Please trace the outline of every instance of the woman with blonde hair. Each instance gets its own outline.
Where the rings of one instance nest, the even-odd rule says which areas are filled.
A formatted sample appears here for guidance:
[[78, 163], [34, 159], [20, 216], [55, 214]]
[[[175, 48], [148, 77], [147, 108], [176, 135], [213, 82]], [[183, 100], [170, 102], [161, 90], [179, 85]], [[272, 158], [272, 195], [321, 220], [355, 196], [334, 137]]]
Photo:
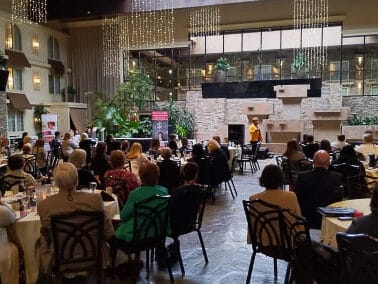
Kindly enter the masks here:
[[88, 169], [86, 166], [86, 154], [85, 150], [81, 149], [76, 149], [70, 154], [68, 162], [72, 163], [76, 168], [78, 172], [78, 189], [87, 188], [89, 188], [89, 183], [94, 182], [98, 183], [97, 179], [94, 176]]
[[126, 159], [130, 161], [131, 165], [131, 170], [135, 175], [139, 177], [139, 173], [138, 175], [139, 170], [139, 166], [143, 163], [147, 162], [148, 160], [143, 154], [142, 146], [140, 143], [136, 142], [134, 142], [131, 146], [128, 153], [126, 155]]
[[78, 144], [75, 141], [71, 132], [66, 132], [64, 135], [62, 143], [62, 149], [63, 157], [64, 161], [67, 161], [70, 155], [73, 151], [75, 149], [79, 148]]
[[42, 174], [46, 174], [46, 154], [44, 146], [44, 142], [42, 139], [38, 139], [35, 144], [32, 151], [36, 158], [36, 163], [37, 167]]

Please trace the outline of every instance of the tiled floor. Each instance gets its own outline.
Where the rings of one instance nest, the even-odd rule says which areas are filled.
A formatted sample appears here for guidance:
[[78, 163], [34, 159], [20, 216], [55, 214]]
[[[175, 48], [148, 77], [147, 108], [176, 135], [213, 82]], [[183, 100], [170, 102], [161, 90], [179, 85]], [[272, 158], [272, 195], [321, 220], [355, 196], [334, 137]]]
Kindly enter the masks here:
[[[241, 200], [246, 199], [252, 194], [262, 190], [258, 183], [258, 178], [261, 172], [262, 171], [252, 174], [248, 172], [243, 175], [238, 175], [234, 176], [234, 181], [239, 195], [233, 200], [230, 193], [223, 188], [219, 189], [216, 194], [216, 201], [213, 203], [208, 203], [205, 212], [202, 232], [209, 260], [209, 264], [205, 264], [197, 234], [194, 233], [180, 237], [181, 243], [183, 260], [185, 265], [186, 275], [182, 278], [179, 266], [177, 265], [173, 267], [175, 283], [213, 283], [230, 283], [234, 284], [245, 283], [249, 263], [251, 254], [251, 246], [246, 244], [247, 226]], [[283, 283], [286, 269], [286, 262], [278, 262], [278, 280], [275, 282], [273, 274], [273, 259], [261, 255], [257, 255], [253, 271], [251, 283], [279, 283]], [[158, 271], [156, 265], [148, 280], [146, 279], [144, 269], [141, 273], [138, 283], [169, 283], [168, 271]], [[106, 277], [106, 283], [130, 283], [130, 280], [116, 276], [114, 278]], [[260, 163], [261, 169], [269, 163], [275, 163], [274, 160], [262, 160]]]

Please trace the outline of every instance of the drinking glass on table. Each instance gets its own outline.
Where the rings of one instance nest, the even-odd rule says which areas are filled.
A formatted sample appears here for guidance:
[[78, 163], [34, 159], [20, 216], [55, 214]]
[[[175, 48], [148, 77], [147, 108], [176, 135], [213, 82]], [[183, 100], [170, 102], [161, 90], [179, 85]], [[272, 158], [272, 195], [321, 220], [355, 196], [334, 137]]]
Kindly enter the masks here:
[[97, 187], [97, 183], [95, 182], [90, 182], [89, 184], [89, 188], [92, 192], [93, 193], [94, 193]]

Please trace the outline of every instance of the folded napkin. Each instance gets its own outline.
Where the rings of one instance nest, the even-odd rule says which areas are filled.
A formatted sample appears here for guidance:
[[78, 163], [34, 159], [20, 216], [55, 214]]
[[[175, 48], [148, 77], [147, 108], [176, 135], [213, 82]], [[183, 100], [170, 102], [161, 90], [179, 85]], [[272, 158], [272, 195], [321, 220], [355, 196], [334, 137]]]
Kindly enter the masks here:
[[354, 215], [356, 211], [355, 209], [343, 207], [318, 207], [318, 212], [323, 215], [329, 217], [351, 216], [355, 216]]

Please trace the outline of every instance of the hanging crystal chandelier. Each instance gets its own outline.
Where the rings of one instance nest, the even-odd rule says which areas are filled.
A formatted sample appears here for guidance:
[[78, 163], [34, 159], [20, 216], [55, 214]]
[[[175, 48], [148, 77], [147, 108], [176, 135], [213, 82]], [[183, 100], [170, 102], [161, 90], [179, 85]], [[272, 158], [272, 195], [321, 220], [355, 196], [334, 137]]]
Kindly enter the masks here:
[[36, 23], [43, 23], [47, 22], [47, 0], [12, 0], [12, 4], [11, 8], [12, 12], [11, 16], [12, 18], [12, 22], [27, 23], [27, 24]]
[[206, 6], [201, 8], [195, 9], [190, 10], [190, 32], [192, 36], [204, 36], [219, 35], [220, 29], [220, 9], [215, 6]]
[[129, 36], [129, 48], [132, 49], [157, 48], [171, 47], [174, 43], [173, 29], [174, 23], [173, 0], [132, 0], [132, 9], [130, 29], [128, 34]]
[[328, 0], [294, 0], [294, 31], [300, 34], [300, 46], [294, 49], [294, 67], [298, 70], [303, 70], [309, 72], [321, 72], [327, 63], [327, 47], [324, 43], [323, 36], [324, 28], [328, 27]]

